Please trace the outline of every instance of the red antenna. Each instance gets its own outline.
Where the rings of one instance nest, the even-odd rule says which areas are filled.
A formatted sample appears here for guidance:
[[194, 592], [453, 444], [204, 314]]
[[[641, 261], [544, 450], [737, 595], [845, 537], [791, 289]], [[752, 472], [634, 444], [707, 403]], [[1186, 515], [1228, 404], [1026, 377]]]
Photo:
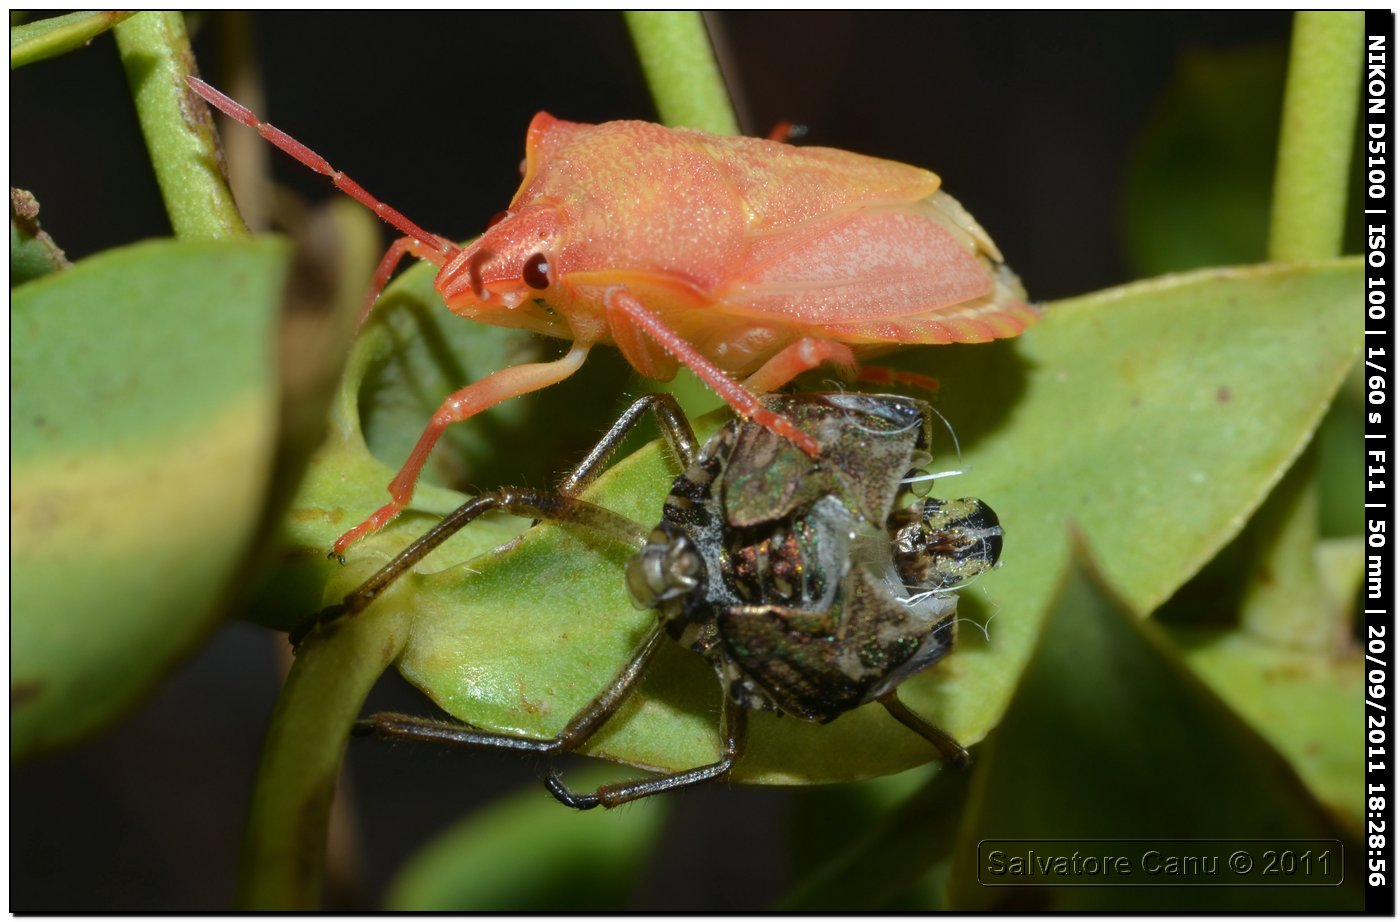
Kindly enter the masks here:
[[367, 207], [383, 220], [425, 246], [450, 257], [458, 252], [458, 247], [440, 236], [427, 232], [394, 208], [375, 198], [347, 175], [333, 168], [327, 160], [283, 131], [268, 123], [260, 121], [254, 113], [197, 77], [189, 76], [185, 79], [190, 87], [209, 103], [230, 117], [255, 129], [267, 140], [309, 168], [331, 178], [335, 186]]

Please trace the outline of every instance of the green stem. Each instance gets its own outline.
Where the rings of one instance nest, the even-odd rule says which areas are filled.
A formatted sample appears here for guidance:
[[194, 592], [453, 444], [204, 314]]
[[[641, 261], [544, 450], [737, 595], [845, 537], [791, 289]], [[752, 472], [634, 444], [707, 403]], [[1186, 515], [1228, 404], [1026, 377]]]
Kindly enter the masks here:
[[1295, 14], [1294, 35], [1284, 102], [1268, 254], [1272, 260], [1322, 259], [1340, 255], [1363, 62], [1364, 14], [1360, 12], [1303, 11]]
[[161, 192], [176, 237], [194, 239], [227, 239], [247, 236], [247, 230], [221, 171], [221, 161], [211, 118], [206, 107], [185, 84], [185, 77], [194, 72], [194, 62], [181, 14], [173, 12], [143, 12], [123, 22], [115, 28], [116, 39]]
[[[718, 134], [739, 134], [739, 127], [727, 89], [714, 57], [712, 46], [701, 14], [693, 11], [625, 11], [624, 15], [661, 120], [665, 125], [696, 128]], [[645, 386], [670, 393], [679, 398], [687, 416], [703, 415], [720, 405], [713, 392], [683, 368], [673, 380], [664, 383], [647, 380]]]
[[70, 264], [63, 252], [46, 232], [41, 229], [38, 220], [39, 206], [33, 195], [27, 191], [11, 187], [10, 193], [10, 255], [11, 287], [47, 274], [69, 268]]
[[[239, 877], [238, 906], [246, 910], [307, 910], [319, 907], [331, 803], [351, 728], [372, 685], [400, 654], [408, 636], [411, 614], [381, 603], [356, 616], [344, 618], [311, 634], [287, 677], [273, 715], [253, 791]], [[355, 585], [345, 579], [336, 579], [332, 587]], [[358, 567], [343, 576], [369, 575]]]
[[133, 11], [83, 11], [11, 27], [10, 33], [10, 70], [87, 46], [93, 38], [133, 15]]
[[[1364, 16], [1361, 12], [1303, 12], [1296, 13], [1284, 104], [1269, 242], [1269, 258], [1276, 261], [1322, 259], [1340, 255], [1363, 62]], [[1316, 446], [1310, 444], [1249, 524], [1255, 551], [1241, 608], [1241, 625], [1251, 633], [1284, 646], [1330, 652], [1343, 625], [1331, 623], [1348, 615], [1326, 605], [1315, 559], [1319, 538]]]
[[662, 122], [668, 125], [695, 128], [718, 134], [739, 134], [738, 124], [723, 80], [718, 68], [703, 20], [698, 12], [680, 11], [629, 11], [624, 14]]

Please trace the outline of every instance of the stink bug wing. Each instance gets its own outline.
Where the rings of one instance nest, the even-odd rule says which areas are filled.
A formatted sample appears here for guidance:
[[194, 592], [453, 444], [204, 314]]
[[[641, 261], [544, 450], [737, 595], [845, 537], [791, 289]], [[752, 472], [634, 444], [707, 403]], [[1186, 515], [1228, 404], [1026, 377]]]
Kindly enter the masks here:
[[807, 324], [892, 318], [931, 311], [990, 295], [994, 283], [986, 264], [950, 231], [915, 211], [862, 209], [833, 214], [783, 236], [767, 235], [755, 241], [750, 260], [722, 298], [733, 307], [764, 313], [785, 314]]
[[844, 342], [946, 343], [984, 341], [1018, 333], [1038, 317], [1013, 274], [1001, 267], [1001, 254], [987, 233], [955, 199], [940, 190], [940, 177], [917, 167], [833, 149], [795, 147], [749, 138], [698, 137], [720, 164], [749, 215], [744, 259], [730, 266], [724, 289], [713, 292], [719, 309], [731, 312], [784, 317], [812, 332], [825, 332]]
[[792, 146], [756, 138], [724, 137], [688, 132], [696, 145], [716, 161], [747, 212], [749, 232], [759, 234], [798, 227], [808, 221], [855, 207], [874, 207], [916, 202], [935, 194], [941, 181], [933, 172], [904, 164], [830, 148]]
[[767, 235], [756, 240], [749, 259], [720, 298], [728, 307], [757, 314], [786, 316], [811, 330], [835, 332], [842, 341], [929, 343], [984, 341], [1019, 332], [1036, 314], [1023, 303], [1024, 294], [1014, 276], [996, 263], [979, 226], [958, 220], [965, 212], [949, 196], [941, 195], [908, 205], [857, 209], [836, 213], [783, 235]]

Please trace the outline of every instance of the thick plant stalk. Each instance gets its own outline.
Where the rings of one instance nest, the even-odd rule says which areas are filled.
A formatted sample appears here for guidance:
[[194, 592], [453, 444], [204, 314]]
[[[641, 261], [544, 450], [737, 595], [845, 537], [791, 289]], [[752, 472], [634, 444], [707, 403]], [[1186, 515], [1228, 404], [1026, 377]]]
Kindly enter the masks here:
[[728, 93], [718, 68], [704, 23], [699, 13], [687, 11], [627, 11], [625, 17], [662, 122], [669, 126], [695, 128], [719, 134], [739, 134], [738, 125]]
[[227, 239], [247, 236], [247, 230], [220, 170], [220, 157], [208, 108], [187, 87], [184, 78], [194, 72], [194, 62], [182, 16], [177, 12], [143, 12], [117, 25], [114, 31], [156, 177], [176, 237], [193, 239]]
[[1363, 12], [1301, 11], [1296, 16], [1284, 103], [1270, 232], [1269, 257], [1277, 261], [1330, 258], [1340, 255], [1363, 61], [1364, 17]]
[[[275, 708], [253, 792], [241, 863], [237, 901], [242, 910], [311, 910], [320, 906], [331, 803], [352, 726], [372, 685], [397, 658], [407, 640], [412, 614], [381, 604], [311, 635], [294, 663]], [[334, 581], [337, 586], [355, 585], [347, 579]]]
[[[1270, 260], [1281, 261], [1331, 258], [1340, 254], [1363, 61], [1364, 15], [1360, 12], [1303, 12], [1296, 15], [1281, 129], [1269, 245]], [[1346, 634], [1345, 625], [1327, 623], [1336, 617], [1325, 599], [1315, 558], [1319, 535], [1317, 517], [1316, 446], [1309, 446], [1255, 517], [1250, 530], [1254, 540], [1253, 566], [1240, 611], [1243, 626], [1252, 633], [1282, 645], [1326, 653]]]

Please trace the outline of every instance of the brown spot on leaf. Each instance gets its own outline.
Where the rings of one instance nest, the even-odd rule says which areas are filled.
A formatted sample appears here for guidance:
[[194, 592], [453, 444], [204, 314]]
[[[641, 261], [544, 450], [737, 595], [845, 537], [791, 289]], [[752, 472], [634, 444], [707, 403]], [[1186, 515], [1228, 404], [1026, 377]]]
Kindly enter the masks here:
[[287, 516], [295, 521], [303, 521], [314, 522], [323, 521], [334, 524], [344, 518], [345, 512], [344, 508], [329, 509], [314, 507], [297, 507], [288, 511]]
[[1216, 393], [1216, 399], [1221, 403], [1229, 403], [1232, 399], [1233, 395], [1229, 387], [1225, 386], [1221, 386]]
[[39, 681], [12, 683], [11, 690], [11, 706], [12, 710], [26, 705], [40, 696], [46, 687], [46, 683]]

